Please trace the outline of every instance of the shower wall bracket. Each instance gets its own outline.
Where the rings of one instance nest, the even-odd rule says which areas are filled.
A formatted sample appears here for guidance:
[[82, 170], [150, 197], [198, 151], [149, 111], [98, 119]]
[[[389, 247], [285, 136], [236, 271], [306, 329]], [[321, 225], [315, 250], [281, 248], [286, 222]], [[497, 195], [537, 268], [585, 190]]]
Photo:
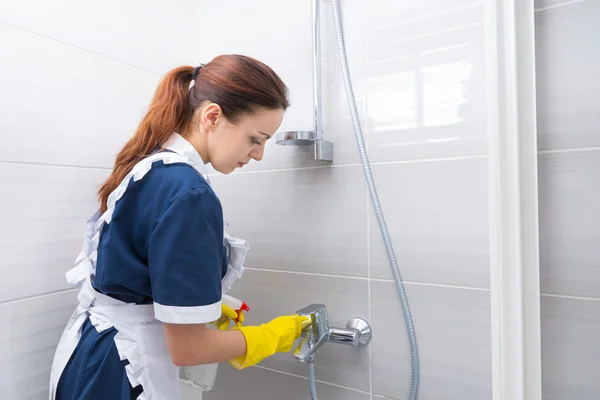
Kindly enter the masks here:
[[321, 72], [321, 50], [320, 27], [320, 0], [312, 0], [312, 6], [313, 50], [312, 54], [313, 64], [313, 101], [314, 131], [290, 131], [277, 133], [276, 138], [276, 143], [280, 145], [297, 146], [302, 146], [313, 145], [314, 149], [314, 156], [316, 160], [331, 162], [333, 161], [333, 143], [323, 139], [322, 120]]

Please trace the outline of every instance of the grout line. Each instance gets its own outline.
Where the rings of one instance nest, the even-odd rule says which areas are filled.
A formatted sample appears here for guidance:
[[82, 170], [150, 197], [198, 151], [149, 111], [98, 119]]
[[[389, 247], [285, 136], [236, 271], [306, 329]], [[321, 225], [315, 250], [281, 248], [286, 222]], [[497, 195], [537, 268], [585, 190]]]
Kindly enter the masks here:
[[[277, 168], [260, 170], [242, 171], [235, 171], [230, 174], [231, 175], [276, 172], [297, 171], [334, 168], [353, 167], [362, 167], [362, 163], [350, 163], [348, 164], [335, 164], [319, 166], [284, 168]], [[370, 162], [370, 166], [405, 164], [413, 164], [431, 162], [455, 161], [479, 159], [486, 159], [488, 155], [470, 155], [472, 156], [454, 157], [440, 158], [420, 159], [408, 160], [392, 161]], [[219, 176], [224, 175], [219, 173], [209, 173], [208, 176]]]
[[[408, 43], [422, 39], [436, 36], [440, 36], [446, 34], [457, 31], [470, 28], [481, 25], [484, 25], [484, 20], [476, 22], [467, 24], [444, 29], [414, 36], [410, 36], [400, 40], [381, 44], [368, 47], [366, 50], [380, 49], [385, 47], [399, 45], [399, 44]], [[388, 27], [379, 30], [379, 31], [391, 29], [393, 28]], [[371, 64], [366, 64], [366, 66], [373, 65]]]
[[582, 300], [589, 301], [600, 302], [600, 298], [586, 297], [576, 296], [562, 295], [545, 293], [541, 293], [541, 297], [559, 298], [575, 300]]
[[[453, 285], [434, 283], [417, 282], [407, 281], [403, 281], [403, 283], [408, 285], [423, 286], [437, 287], [442, 288], [456, 289], [478, 291], [489, 292], [490, 290], [489, 288], [473, 287], [469, 286]], [[370, 281], [374, 282], [396, 283], [393, 279], [379, 279], [371, 278]]]
[[[371, 266], [372, 268], [371, 259], [371, 246], [370, 223], [370, 212], [369, 201], [370, 197], [368, 188], [365, 188], [365, 193], [366, 201], [365, 205], [366, 211], [366, 242], [367, 256], [368, 286], [368, 313], [369, 323], [373, 322], [372, 313], [372, 299]], [[368, 348], [369, 376], [369, 389], [370, 397], [372, 400], [373, 394], [373, 369], [372, 344]]]
[[337, 278], [357, 280], [362, 280], [367, 281], [370, 279], [367, 277], [349, 276], [330, 274], [317, 273], [296, 271], [286, 270], [280, 270], [260, 268], [246, 267], [245, 270], [250, 270], [262, 272], [269, 272], [289, 274], [297, 275], [314, 276], [333, 278]]
[[113, 168], [103, 167], [88, 166], [76, 165], [61, 164], [43, 163], [28, 162], [14, 161], [4, 161], [0, 160], [0, 164], [26, 165], [33, 166], [46, 166], [53, 167], [74, 168], [87, 169], [102, 170], [111, 171]]
[[[291, 373], [279, 370], [266, 367], [259, 365], [255, 365], [254, 367], [272, 372], [281, 374], [306, 380], [308, 380], [308, 378], [304, 376]], [[327, 385], [339, 388], [356, 392], [364, 394], [369, 394], [369, 393], [361, 390], [329, 382], [319, 380], [315, 379], [316, 382]]]
[[[464, 44], [460, 44], [449, 46], [444, 47], [431, 50], [428, 50], [420, 52], [421, 57], [422, 56], [440, 53], [441, 52], [463, 48], [467, 47], [471, 45], [471, 43], [462, 43]], [[412, 58], [409, 55], [408, 58]]]
[[482, 7], [482, 1], [475, 1], [464, 5], [451, 7], [442, 11], [427, 14], [427, 16], [423, 17], [412, 17], [394, 25], [385, 25], [378, 28], [376, 32], [392, 29], [398, 27], [402, 27], [413, 24], [427, 24], [430, 20], [442, 17], [443, 18], [455, 13], [468, 10], [472, 8]]
[[[262, 169], [256, 170], [244, 171], [236, 170], [229, 175], [239, 175], [259, 173], [274, 172], [299, 171], [306, 170], [327, 169], [331, 168], [352, 167], [357, 167], [361, 164], [331, 164], [329, 165], [325, 165], [302, 167], [279, 168], [269, 169]], [[219, 176], [224, 174], [216, 173], [218, 174], [212, 174]]]
[[303, 379], [306, 380], [308, 380], [308, 378], [304, 376], [279, 370], [267, 367], [260, 365], [254, 365], [253, 367], [269, 371], [277, 373], [284, 375], [290, 376]]
[[469, 160], [480, 159], [487, 159], [487, 154], [483, 154], [479, 155], [475, 155], [456, 157], [435, 158], [431, 158], [410, 160], [392, 161], [380, 162], [373, 162], [369, 164], [373, 165], [381, 165], [402, 164], [406, 164], [434, 162], [457, 161]]
[[72, 291], [76, 292], [77, 289], [73, 289], [71, 288], [69, 289], [65, 289], [52, 292], [35, 295], [27, 296], [0, 302], [0, 305], [5, 305], [15, 303], [26, 300], [37, 298], [41, 298], [63, 293]]
[[68, 46], [74, 48], [108, 59], [128, 66], [148, 72], [154, 74], [158, 76], [162, 76], [162, 74], [157, 72], [122, 60], [94, 51], [90, 49], [49, 36], [29, 29], [0, 20], [0, 24], [3, 24], [13, 28], [27, 32]]
[[[394, 279], [384, 279], [364, 277], [354, 276], [349, 276], [330, 274], [284, 270], [267, 269], [263, 268], [247, 267], [244, 269], [259, 272], [267, 272], [289, 274], [296, 275], [311, 276], [331, 278], [345, 279], [367, 281], [374, 282], [395, 283]], [[469, 290], [489, 292], [490, 288], [485, 288], [456, 285], [451, 285], [436, 283], [415, 282], [409, 281], [404, 281], [405, 284], [419, 286], [427, 286], [444, 288]]]
[[595, 151], [599, 151], [600, 147], [587, 147], [585, 148], [576, 148], [566, 149], [544, 150], [540, 150], [539, 149], [538, 154], [558, 154], [563, 153], [580, 152]]
[[540, 7], [535, 9], [535, 12], [538, 12], [552, 9], [575, 4], [583, 2], [585, 0], [569, 0], [561, 3], [545, 6]]

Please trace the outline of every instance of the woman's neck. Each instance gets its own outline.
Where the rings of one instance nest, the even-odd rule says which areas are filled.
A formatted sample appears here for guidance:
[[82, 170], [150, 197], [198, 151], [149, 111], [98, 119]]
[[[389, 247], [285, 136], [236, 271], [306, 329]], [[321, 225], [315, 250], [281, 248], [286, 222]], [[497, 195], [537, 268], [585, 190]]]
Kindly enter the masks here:
[[210, 162], [208, 154], [207, 136], [206, 133], [202, 132], [200, 128], [195, 129], [189, 129], [182, 135], [194, 148], [199, 154], [205, 164]]

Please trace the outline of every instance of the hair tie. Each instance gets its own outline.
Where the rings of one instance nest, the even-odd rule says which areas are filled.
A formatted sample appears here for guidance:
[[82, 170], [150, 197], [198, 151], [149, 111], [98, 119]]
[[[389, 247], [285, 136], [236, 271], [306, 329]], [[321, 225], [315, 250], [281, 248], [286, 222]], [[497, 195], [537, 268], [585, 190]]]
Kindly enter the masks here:
[[192, 79], [195, 80], [197, 78], [199, 70], [204, 67], [204, 64], [199, 64], [198, 66], [194, 68], [192, 75]]

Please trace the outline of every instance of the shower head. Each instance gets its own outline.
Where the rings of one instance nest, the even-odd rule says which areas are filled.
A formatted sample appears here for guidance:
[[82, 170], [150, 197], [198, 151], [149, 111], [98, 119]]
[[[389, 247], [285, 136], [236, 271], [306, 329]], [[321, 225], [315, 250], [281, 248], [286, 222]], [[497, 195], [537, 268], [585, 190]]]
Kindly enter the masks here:
[[293, 146], [304, 146], [313, 144], [317, 140], [321, 139], [322, 135], [321, 132], [313, 131], [287, 131], [285, 132], [277, 133], [276, 138], [276, 144], [280, 145]]

